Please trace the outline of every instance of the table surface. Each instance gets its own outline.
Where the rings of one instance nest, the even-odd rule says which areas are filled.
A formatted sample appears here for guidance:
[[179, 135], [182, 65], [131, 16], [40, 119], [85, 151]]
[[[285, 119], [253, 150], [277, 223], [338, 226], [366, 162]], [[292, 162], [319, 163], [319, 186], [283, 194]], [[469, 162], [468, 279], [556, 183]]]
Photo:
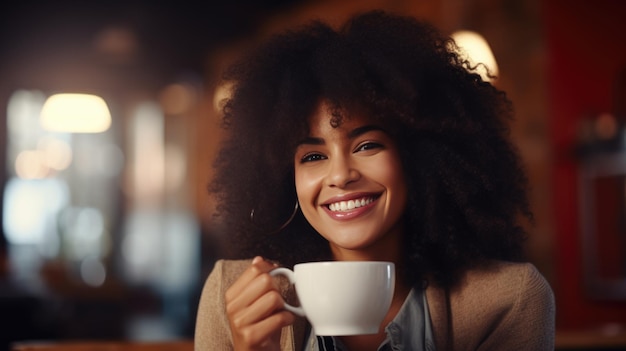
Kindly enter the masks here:
[[101, 351], [194, 351], [193, 340], [181, 340], [179, 341], [147, 342], [127, 342], [105, 341], [78, 341], [46, 342], [19, 342], [14, 344], [11, 349], [13, 351]]

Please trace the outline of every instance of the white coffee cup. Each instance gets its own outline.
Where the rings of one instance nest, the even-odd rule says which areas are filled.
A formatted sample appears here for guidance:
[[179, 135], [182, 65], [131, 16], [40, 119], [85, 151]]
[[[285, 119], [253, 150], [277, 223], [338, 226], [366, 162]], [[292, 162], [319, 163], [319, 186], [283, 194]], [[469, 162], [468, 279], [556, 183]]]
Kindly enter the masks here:
[[296, 307], [285, 303], [285, 309], [308, 319], [317, 335], [350, 335], [375, 334], [379, 332], [381, 324], [389, 309], [393, 295], [395, 283], [395, 265], [390, 262], [358, 261], [334, 261], [330, 262], [316, 262], [296, 264], [293, 271], [287, 268], [276, 268], [269, 273], [273, 276], [284, 275], [294, 285], [301, 307]]

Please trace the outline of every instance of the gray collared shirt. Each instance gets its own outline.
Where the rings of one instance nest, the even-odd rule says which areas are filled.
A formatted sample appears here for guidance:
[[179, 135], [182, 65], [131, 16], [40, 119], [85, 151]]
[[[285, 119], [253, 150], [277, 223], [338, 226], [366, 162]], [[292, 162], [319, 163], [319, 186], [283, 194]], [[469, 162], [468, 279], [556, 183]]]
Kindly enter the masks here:
[[[413, 287], [410, 292], [397, 315], [385, 328], [386, 338], [377, 349], [381, 351], [389, 350], [394, 351], [435, 351], [431, 322], [426, 297], [422, 288]], [[347, 351], [346, 347], [342, 344], [339, 338], [331, 337], [320, 337], [315, 335], [314, 330], [311, 330], [306, 344], [305, 351]]]

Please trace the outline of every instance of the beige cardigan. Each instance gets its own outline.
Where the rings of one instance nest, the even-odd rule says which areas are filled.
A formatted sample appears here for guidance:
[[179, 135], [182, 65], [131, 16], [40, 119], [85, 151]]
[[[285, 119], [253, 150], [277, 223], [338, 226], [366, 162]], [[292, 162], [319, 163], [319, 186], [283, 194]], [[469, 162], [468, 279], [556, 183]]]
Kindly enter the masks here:
[[[475, 269], [467, 272], [458, 286], [448, 291], [431, 284], [426, 290], [426, 294], [437, 350], [534, 350], [554, 350], [554, 325], [555, 311], [554, 298], [551, 288], [541, 274], [530, 264], [495, 262], [487, 268]], [[232, 341], [225, 310], [224, 295], [226, 290], [250, 264], [249, 259], [240, 261], [218, 261], [204, 286], [198, 309], [195, 338], [195, 351], [233, 350]], [[303, 351], [307, 327], [305, 319], [299, 318], [292, 326], [283, 328], [281, 336], [281, 350]], [[294, 291], [284, 282], [280, 287], [292, 303], [294, 299]]]

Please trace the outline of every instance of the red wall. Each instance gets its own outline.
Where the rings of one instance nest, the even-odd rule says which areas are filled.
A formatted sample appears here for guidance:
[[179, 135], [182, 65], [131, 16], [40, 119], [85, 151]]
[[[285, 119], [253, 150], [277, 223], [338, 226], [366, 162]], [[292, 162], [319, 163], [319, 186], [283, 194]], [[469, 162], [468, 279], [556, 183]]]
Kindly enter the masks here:
[[591, 299], [585, 295], [583, 288], [577, 189], [576, 161], [572, 154], [578, 123], [587, 113], [612, 112], [614, 78], [620, 69], [626, 65], [626, 1], [616, 0], [575, 1], [561, 0], [543, 1], [545, 30], [548, 56], [548, 78], [550, 131], [554, 149], [553, 185], [556, 240], [554, 289], [557, 303], [557, 327], [563, 329], [592, 328], [608, 323], [626, 323], [626, 301], [600, 301]]

